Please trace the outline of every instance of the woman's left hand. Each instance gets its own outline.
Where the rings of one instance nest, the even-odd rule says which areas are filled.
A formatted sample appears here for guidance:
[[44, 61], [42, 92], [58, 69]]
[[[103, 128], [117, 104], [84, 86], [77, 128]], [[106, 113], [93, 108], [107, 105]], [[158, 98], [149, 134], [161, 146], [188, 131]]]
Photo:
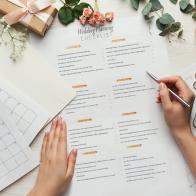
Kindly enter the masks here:
[[64, 192], [68, 187], [71, 181], [74, 174], [75, 164], [76, 162], [77, 150], [73, 149], [69, 155], [67, 153], [67, 130], [66, 125], [62, 118], [57, 119], [53, 120], [50, 130], [50, 132], [46, 133], [43, 141], [41, 153], [41, 160], [39, 172], [38, 177], [36, 183], [34, 187], [28, 196], [41, 196], [45, 195], [50, 196], [57, 196]]

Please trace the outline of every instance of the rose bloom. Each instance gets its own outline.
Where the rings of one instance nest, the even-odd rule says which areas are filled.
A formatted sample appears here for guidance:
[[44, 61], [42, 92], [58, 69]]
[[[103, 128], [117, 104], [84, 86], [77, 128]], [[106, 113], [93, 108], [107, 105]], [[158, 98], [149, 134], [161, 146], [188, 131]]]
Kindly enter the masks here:
[[90, 26], [95, 27], [96, 26], [96, 22], [94, 18], [95, 17], [90, 17], [88, 21], [89, 25], [92, 25]]
[[114, 16], [113, 12], [109, 12], [105, 14], [105, 18], [107, 22], [112, 22], [114, 17]]
[[84, 17], [89, 18], [91, 16], [93, 11], [89, 8], [84, 8], [83, 11], [83, 16], [86, 16]]
[[93, 13], [93, 17], [96, 22], [97, 25], [104, 25], [105, 23], [105, 19], [104, 15], [97, 11]]
[[79, 19], [81, 24], [84, 25], [86, 24], [87, 20], [85, 16], [83, 15], [81, 15]]

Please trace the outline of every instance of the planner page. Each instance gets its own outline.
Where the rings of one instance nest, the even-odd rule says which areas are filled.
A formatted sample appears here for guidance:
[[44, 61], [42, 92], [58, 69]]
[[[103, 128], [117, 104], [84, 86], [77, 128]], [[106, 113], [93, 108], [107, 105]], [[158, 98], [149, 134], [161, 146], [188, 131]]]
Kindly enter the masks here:
[[48, 112], [39, 105], [37, 104], [30, 98], [17, 89], [10, 83], [8, 81], [1, 78], [0, 81], [0, 103], [5, 107], [7, 112], [8, 112], [9, 116], [14, 122], [16, 125], [18, 130], [24, 137], [27, 143], [30, 144], [38, 133], [48, 120], [50, 116]]
[[[156, 97], [158, 92], [157, 84], [146, 74], [146, 70], [159, 77], [170, 74], [170, 67], [167, 58], [167, 54], [164, 40], [156, 35], [152, 27], [145, 24], [142, 18], [124, 18], [107, 25], [95, 28], [88, 26], [74, 25], [67, 29], [60, 29], [48, 32], [45, 40], [42, 44], [37, 43], [40, 51], [43, 55], [48, 56], [50, 61], [56, 66], [60, 74], [76, 91], [76, 97], [63, 113], [63, 116], [67, 123], [68, 127], [68, 136], [70, 148], [78, 148], [78, 156], [75, 174], [72, 185], [69, 191], [66, 195], [71, 196], [78, 196], [82, 195], [89, 196], [128, 196], [132, 195], [137, 196], [155, 196], [194, 195], [194, 191], [190, 188], [187, 175], [188, 170], [182, 156], [169, 132], [165, 122], [160, 104], [156, 104]], [[47, 51], [42, 48], [43, 46], [49, 49]], [[49, 47], [51, 45], [56, 47]]]
[[26, 142], [21, 135], [16, 126], [7, 113], [5, 108], [1, 105], [0, 106], [0, 191], [14, 182], [29, 172], [33, 169], [38, 165], [39, 161], [34, 158], [33, 153]]

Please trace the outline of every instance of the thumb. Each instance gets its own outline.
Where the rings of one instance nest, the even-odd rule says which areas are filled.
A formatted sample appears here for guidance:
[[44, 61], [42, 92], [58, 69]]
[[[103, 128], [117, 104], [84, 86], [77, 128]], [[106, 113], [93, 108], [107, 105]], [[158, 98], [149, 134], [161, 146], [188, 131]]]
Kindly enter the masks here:
[[164, 83], [160, 83], [159, 89], [160, 91], [160, 96], [162, 104], [164, 110], [169, 110], [167, 109], [171, 108], [172, 104], [169, 94], [168, 88], [167, 87]]

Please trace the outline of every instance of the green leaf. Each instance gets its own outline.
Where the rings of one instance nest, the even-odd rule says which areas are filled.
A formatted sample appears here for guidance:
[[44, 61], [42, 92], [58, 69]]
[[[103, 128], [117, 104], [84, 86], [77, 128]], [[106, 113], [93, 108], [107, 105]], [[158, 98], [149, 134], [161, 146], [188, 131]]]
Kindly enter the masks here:
[[149, 15], [149, 14], [151, 11], [152, 7], [152, 3], [150, 2], [148, 3], [147, 3], [142, 11], [142, 14], [145, 16]]
[[153, 11], [157, 11], [163, 8], [163, 7], [160, 2], [159, 0], [150, 0], [150, 1], [152, 4], [152, 9]]
[[171, 26], [168, 27], [162, 31], [159, 35], [161, 36], [165, 36], [169, 34], [170, 32], [170, 30]]
[[74, 16], [75, 18], [79, 19], [79, 18], [83, 13], [84, 8], [88, 8], [92, 9], [93, 12], [93, 9], [90, 4], [86, 3], [81, 3], [77, 5], [76, 5], [73, 10]]
[[151, 22], [153, 20], [154, 16], [145, 15], [144, 17], [146, 21]]
[[176, 22], [176, 23], [171, 24], [167, 26], [167, 27], [163, 29], [161, 33], [158, 35], [163, 36], [165, 36], [171, 33], [174, 33], [178, 31], [178, 29], [179, 31], [181, 27], [181, 23], [180, 22]]
[[174, 18], [173, 18], [170, 14], [166, 13], [164, 14], [159, 18], [159, 22], [164, 25], [167, 25], [175, 22]]
[[132, 7], [136, 10], [138, 10], [139, 6], [140, 0], [131, 0]]
[[194, 12], [192, 16], [193, 19], [196, 20], [196, 12]]
[[178, 0], [171, 0], [169, 1], [173, 3], [173, 4], [177, 4]]
[[188, 5], [184, 10], [180, 8], [180, 10], [184, 13], [188, 14], [191, 13], [194, 9], [192, 5], [190, 4], [188, 4]]
[[78, 4], [80, 0], [65, 0], [66, 5], [73, 6], [77, 5]]
[[156, 21], [157, 28], [162, 31], [168, 27], [168, 25], [164, 25], [160, 23], [159, 19], [159, 17]]
[[178, 29], [179, 31], [181, 27], [181, 23], [180, 22], [176, 22], [172, 24], [170, 28], [170, 32], [173, 33], [178, 31]]
[[181, 30], [180, 32], [179, 30], [178, 37], [179, 38], [181, 38], [183, 34], [183, 30]]
[[190, 3], [190, 0], [180, 0], [179, 4], [180, 8], [180, 9], [185, 10]]
[[74, 21], [75, 18], [74, 17], [72, 8], [70, 7], [62, 6], [64, 7], [61, 7], [58, 13], [58, 16], [59, 20], [62, 24], [67, 25]]

